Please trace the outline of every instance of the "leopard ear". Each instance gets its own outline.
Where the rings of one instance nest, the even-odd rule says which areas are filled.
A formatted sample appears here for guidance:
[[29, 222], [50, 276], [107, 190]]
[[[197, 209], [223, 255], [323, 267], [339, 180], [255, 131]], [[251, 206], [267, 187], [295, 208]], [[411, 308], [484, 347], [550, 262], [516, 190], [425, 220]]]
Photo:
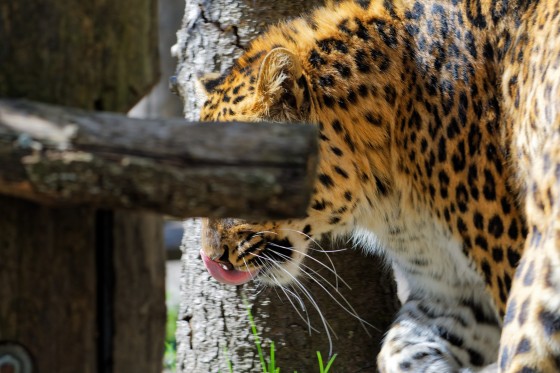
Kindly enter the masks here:
[[257, 81], [256, 95], [256, 104], [260, 106], [272, 116], [289, 120], [303, 120], [307, 118], [310, 106], [309, 89], [302, 66], [296, 55], [285, 48], [275, 48], [266, 55], [261, 64]]
[[215, 88], [223, 82], [223, 75], [218, 73], [197, 74], [197, 82], [198, 84], [196, 89], [202, 94], [207, 95], [212, 92], [213, 92]]
[[194, 89], [194, 97], [198, 107], [202, 107], [207, 100], [209, 95], [223, 82], [224, 76], [218, 73], [196, 73], [197, 77]]

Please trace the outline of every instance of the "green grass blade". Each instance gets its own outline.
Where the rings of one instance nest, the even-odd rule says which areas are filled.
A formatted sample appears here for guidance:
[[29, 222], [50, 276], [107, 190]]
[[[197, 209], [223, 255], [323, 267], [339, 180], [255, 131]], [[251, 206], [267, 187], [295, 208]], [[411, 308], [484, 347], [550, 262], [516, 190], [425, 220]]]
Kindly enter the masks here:
[[328, 373], [328, 372], [330, 368], [337, 356], [337, 354], [335, 354], [330, 358], [329, 362], [328, 362], [326, 367], [324, 373]]
[[262, 350], [259, 336], [257, 330], [256, 325], [253, 318], [250, 307], [246, 299], [243, 300], [243, 301], [247, 309], [250, 324], [252, 332], [255, 338], [255, 342], [259, 356], [260, 361], [262, 369], [263, 369], [263, 373], [268, 373], [267, 371], [267, 367], [264, 356]]
[[233, 365], [230, 358], [229, 352], [227, 348], [228, 347], [224, 347], [224, 352], [226, 356], [226, 363], [228, 367], [229, 371], [229, 373], [234, 373], [233, 370]]
[[231, 361], [231, 360], [228, 359], [227, 361], [230, 373], [234, 373], [233, 369], [233, 365]]
[[276, 372], [275, 361], [275, 347], [274, 342], [271, 342], [271, 346], [270, 348], [271, 352], [270, 353], [269, 372], [274, 373]]
[[[276, 352], [274, 343], [272, 340], [270, 347], [270, 358], [268, 361], [268, 365], [264, 356], [260, 338], [257, 329], [251, 310], [251, 308], [245, 297], [243, 301], [246, 307], [249, 321], [252, 333], [255, 339], [255, 345], [256, 345], [263, 373], [280, 373], [280, 367], [276, 367]], [[330, 358], [325, 368], [323, 359], [320, 351], [317, 351], [317, 358], [318, 360], [320, 373], [328, 373], [338, 354], [335, 354]], [[228, 359], [228, 364], [230, 373], [233, 373], [233, 368], [230, 361]], [[293, 372], [297, 373], [297, 371]]]
[[324, 373], [324, 367], [322, 357], [320, 351], [317, 351], [317, 356], [319, 364], [320, 373]]

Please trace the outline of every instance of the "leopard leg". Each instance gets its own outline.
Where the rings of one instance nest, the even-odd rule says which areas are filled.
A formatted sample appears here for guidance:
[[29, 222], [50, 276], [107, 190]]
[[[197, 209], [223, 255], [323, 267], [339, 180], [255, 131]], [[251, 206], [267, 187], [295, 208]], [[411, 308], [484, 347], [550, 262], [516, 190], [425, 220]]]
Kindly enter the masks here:
[[556, 229], [552, 232], [541, 232], [535, 229], [529, 235], [529, 245], [518, 269], [512, 290], [504, 322], [504, 330], [501, 341], [499, 364], [500, 372], [522, 373], [555, 372], [560, 371], [560, 258], [558, 254], [560, 229]]
[[[500, 347], [499, 360], [500, 372], [514, 373], [559, 372], [560, 368], [560, 78], [560, 58], [558, 52], [560, 40], [560, 3], [556, 1], [541, 1], [534, 4], [517, 31], [506, 60], [519, 62], [506, 64], [503, 81], [509, 83], [503, 87], [505, 112], [509, 114], [509, 128], [513, 128], [512, 145], [512, 161], [517, 167], [519, 179], [523, 184], [527, 222], [529, 230], [522, 259], [516, 273], [508, 301]], [[509, 58], [526, 52], [521, 62]]]
[[474, 372], [495, 361], [497, 356], [497, 349], [501, 326], [497, 317], [490, 312], [485, 311], [480, 305], [469, 301], [455, 302], [451, 300], [438, 300], [433, 298], [417, 299], [411, 298], [404, 304], [386, 337], [381, 351], [378, 357], [378, 368], [382, 373], [411, 372], [443, 373], [450, 372]]
[[[524, 254], [515, 276], [504, 321], [504, 330], [501, 341], [499, 364], [501, 372], [515, 373], [560, 372], [560, 184], [560, 162], [554, 168], [537, 161], [533, 170], [544, 167], [527, 198], [529, 233]], [[542, 148], [554, 159], [560, 160], [560, 146], [554, 149], [546, 147]]]

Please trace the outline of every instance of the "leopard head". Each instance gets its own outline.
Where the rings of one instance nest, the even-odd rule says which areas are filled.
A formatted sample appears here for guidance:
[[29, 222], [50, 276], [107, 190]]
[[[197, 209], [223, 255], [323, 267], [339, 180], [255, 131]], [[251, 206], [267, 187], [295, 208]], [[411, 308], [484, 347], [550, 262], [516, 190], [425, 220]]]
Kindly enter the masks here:
[[[264, 121], [313, 123], [311, 108], [313, 104], [310, 98], [308, 81], [302, 66], [292, 52], [284, 48], [278, 47], [265, 52], [254, 45], [252, 50], [240, 58], [232, 69], [222, 76], [210, 75], [203, 77], [200, 81], [206, 92], [207, 99], [201, 112], [201, 120], [226, 122], [231, 121], [256, 122]], [[219, 281], [226, 284], [238, 285], [254, 279], [271, 284], [281, 284], [290, 282], [299, 274], [301, 262], [306, 255], [306, 251], [314, 233], [305, 219], [280, 221], [250, 222], [238, 219], [203, 219], [203, 226], [201, 255], [204, 263], [210, 274]], [[268, 46], [261, 46], [265, 50]]]

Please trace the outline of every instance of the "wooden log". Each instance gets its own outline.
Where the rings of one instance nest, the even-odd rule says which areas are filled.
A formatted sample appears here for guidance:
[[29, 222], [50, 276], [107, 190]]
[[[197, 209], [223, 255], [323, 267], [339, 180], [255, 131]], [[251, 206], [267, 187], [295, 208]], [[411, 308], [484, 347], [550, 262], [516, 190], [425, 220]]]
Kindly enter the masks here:
[[23, 101], [0, 100], [0, 161], [3, 166], [0, 170], [0, 193], [52, 204], [87, 204], [104, 208], [124, 208], [148, 210], [180, 217], [205, 216], [223, 217], [232, 216], [248, 218], [279, 218], [303, 216], [310, 198], [317, 158], [317, 140], [315, 127], [308, 125], [267, 125], [262, 123], [202, 124], [188, 123], [181, 119], [171, 120], [139, 120], [116, 114], [90, 112]]

